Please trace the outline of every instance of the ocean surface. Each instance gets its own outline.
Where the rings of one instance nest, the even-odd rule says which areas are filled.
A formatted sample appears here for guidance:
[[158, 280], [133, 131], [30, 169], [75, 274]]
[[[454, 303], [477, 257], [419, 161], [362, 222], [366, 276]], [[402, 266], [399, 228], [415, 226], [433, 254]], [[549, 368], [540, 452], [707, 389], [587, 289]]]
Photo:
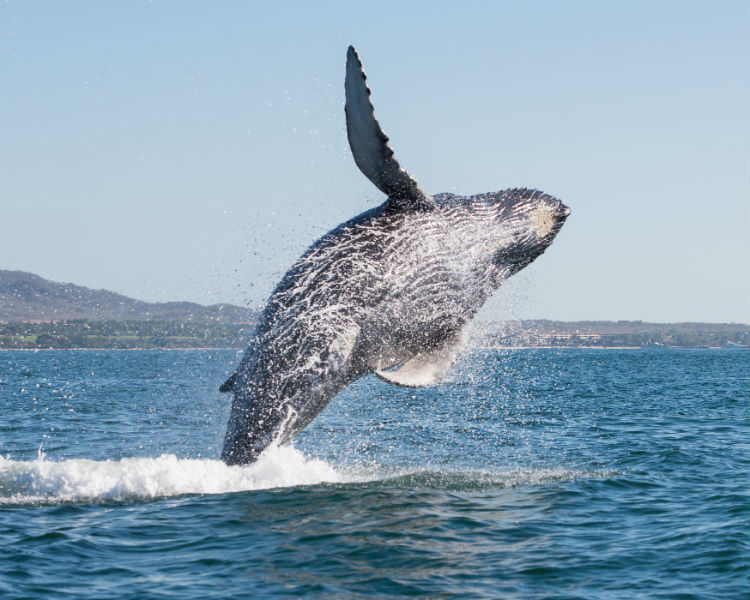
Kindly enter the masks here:
[[675, 598], [747, 599], [750, 595], [750, 353], [745, 349], [701, 350], [563, 350], [480, 350], [464, 355], [445, 384], [423, 389], [398, 389], [370, 376], [350, 386], [289, 446], [269, 450], [255, 465], [227, 468], [218, 459], [231, 399], [217, 389], [240, 359], [235, 351], [0, 351], [0, 598], [185, 599], [266, 598]]

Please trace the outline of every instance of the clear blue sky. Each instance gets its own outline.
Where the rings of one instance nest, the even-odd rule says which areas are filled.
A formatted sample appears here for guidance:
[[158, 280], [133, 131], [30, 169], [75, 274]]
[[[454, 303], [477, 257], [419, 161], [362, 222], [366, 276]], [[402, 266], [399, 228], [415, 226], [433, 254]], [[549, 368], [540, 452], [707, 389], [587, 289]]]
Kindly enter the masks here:
[[750, 321], [750, 13], [747, 2], [596, 2], [523, 2], [11, 2], [0, 4], [0, 268], [31, 271], [50, 279], [112, 290], [150, 301], [185, 300], [261, 305], [287, 267], [312, 241], [343, 220], [380, 203], [384, 198], [354, 166], [345, 137], [343, 83], [346, 46], [355, 44], [367, 70], [376, 111], [400, 161], [428, 192], [476, 193], [518, 186], [537, 187], [562, 199], [574, 212], [549, 252], [499, 291], [482, 317]]

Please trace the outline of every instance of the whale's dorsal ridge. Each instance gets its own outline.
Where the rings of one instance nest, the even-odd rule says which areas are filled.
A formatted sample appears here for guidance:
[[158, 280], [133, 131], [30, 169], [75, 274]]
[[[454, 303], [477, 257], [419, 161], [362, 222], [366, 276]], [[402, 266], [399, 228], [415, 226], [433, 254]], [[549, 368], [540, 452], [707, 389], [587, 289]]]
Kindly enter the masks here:
[[434, 204], [430, 196], [423, 192], [416, 181], [406, 170], [402, 169], [395, 157], [392, 149], [388, 144], [389, 139], [382, 130], [374, 114], [374, 108], [370, 99], [370, 92], [361, 62], [353, 46], [349, 46], [347, 54], [347, 62], [345, 84], [346, 101], [345, 108], [348, 138], [354, 159], [358, 167], [376, 187], [389, 196], [389, 203], [400, 209], [419, 209], [432, 208]]

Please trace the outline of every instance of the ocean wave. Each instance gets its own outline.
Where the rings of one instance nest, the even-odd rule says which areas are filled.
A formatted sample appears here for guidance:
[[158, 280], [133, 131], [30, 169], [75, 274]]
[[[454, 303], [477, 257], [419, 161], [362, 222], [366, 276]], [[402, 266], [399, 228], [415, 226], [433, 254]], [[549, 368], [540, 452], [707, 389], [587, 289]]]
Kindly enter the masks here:
[[116, 461], [97, 461], [88, 459], [48, 460], [42, 453], [35, 461], [16, 461], [0, 456], [0, 505], [13, 505], [43, 503], [98, 502], [161, 498], [192, 494], [207, 495], [323, 484], [350, 484], [367, 487], [430, 489], [457, 491], [479, 491], [483, 489], [545, 484], [579, 479], [606, 478], [617, 474], [606, 471], [580, 471], [561, 468], [539, 468], [490, 471], [460, 471], [425, 468], [394, 468], [375, 464], [334, 466], [321, 459], [309, 457], [292, 445], [268, 448], [254, 464], [241, 466], [228, 466], [219, 460], [179, 458], [173, 454], [163, 454], [157, 457], [124, 458]]
[[549, 468], [538, 467], [534, 468], [525, 468], [469, 471], [426, 469], [403, 470], [382, 475], [379, 479], [359, 479], [363, 484], [402, 488], [443, 490], [448, 491], [474, 491], [542, 485], [586, 479], [606, 479], [619, 477], [623, 473], [612, 470], [577, 470], [560, 467]]
[[190, 494], [215, 494], [272, 488], [340, 482], [343, 478], [334, 468], [322, 460], [308, 457], [290, 445], [269, 449], [254, 464], [242, 466], [228, 466], [219, 460], [179, 458], [172, 454], [163, 454], [157, 457], [124, 458], [117, 461], [97, 461], [86, 459], [48, 460], [42, 455], [34, 461], [14, 461], [0, 456], [0, 504], [25, 504], [39, 502], [114, 501], [143, 498], [147, 499]]

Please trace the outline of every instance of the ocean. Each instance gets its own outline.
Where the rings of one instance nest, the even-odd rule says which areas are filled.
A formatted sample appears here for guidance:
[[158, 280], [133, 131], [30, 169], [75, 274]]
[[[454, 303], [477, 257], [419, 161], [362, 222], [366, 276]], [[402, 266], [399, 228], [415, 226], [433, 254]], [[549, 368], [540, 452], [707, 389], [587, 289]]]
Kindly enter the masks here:
[[235, 351], [0, 351], [0, 598], [80, 598], [89, 599], [368, 598], [743, 599], [750, 597], [750, 353], [745, 349], [640, 349], [472, 350], [459, 361], [446, 383], [423, 389], [397, 388], [370, 376], [348, 387], [291, 445], [269, 450], [253, 465], [229, 468], [218, 460], [231, 399], [217, 388], [240, 360]]

